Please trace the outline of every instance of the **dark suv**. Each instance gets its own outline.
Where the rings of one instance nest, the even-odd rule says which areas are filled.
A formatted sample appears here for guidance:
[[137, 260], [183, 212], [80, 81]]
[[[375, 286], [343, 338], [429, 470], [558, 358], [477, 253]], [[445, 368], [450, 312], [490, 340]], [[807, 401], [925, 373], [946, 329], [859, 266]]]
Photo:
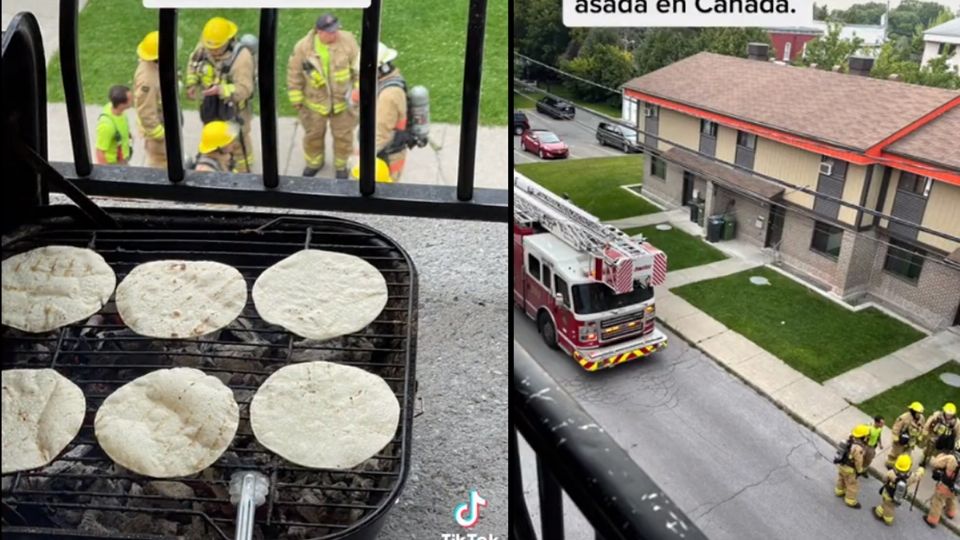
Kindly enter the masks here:
[[575, 107], [570, 103], [547, 96], [538, 101], [536, 105], [536, 110], [541, 113], [548, 115], [556, 119], [573, 119], [575, 116]]
[[525, 113], [517, 111], [513, 112], [513, 131], [514, 135], [522, 135], [526, 131], [530, 129], [530, 125], [527, 117]]
[[629, 153], [642, 152], [642, 147], [639, 143], [637, 131], [628, 127], [612, 123], [600, 122], [596, 130], [596, 137], [599, 144], [607, 146], [612, 146], [620, 149], [625, 153]]

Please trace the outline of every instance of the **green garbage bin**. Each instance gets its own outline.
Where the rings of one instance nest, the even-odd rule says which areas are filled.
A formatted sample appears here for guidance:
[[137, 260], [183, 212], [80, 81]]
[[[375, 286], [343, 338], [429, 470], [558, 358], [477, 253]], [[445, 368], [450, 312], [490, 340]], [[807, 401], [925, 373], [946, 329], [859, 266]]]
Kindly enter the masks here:
[[722, 238], [725, 240], [731, 240], [735, 237], [736, 231], [736, 222], [731, 218], [727, 218], [725, 221]]
[[717, 242], [722, 238], [724, 223], [724, 217], [721, 215], [715, 215], [709, 217], [707, 221], [707, 240], [713, 243]]

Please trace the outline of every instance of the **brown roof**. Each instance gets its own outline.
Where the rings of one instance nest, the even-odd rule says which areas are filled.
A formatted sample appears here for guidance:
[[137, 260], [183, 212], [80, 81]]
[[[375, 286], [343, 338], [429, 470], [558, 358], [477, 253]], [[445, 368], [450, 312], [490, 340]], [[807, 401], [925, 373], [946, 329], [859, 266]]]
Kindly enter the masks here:
[[912, 133], [890, 145], [886, 150], [892, 153], [954, 168], [960, 170], [960, 106], [954, 108], [935, 120], [923, 126]]
[[712, 179], [741, 191], [766, 199], [773, 199], [779, 196], [784, 192], [784, 188], [732, 167], [700, 156], [684, 148], [675, 146], [661, 154], [664, 158], [692, 172]]
[[959, 248], [955, 250], [949, 255], [945, 258], [949, 262], [957, 263], [955, 264], [960, 265], [960, 248]]
[[626, 88], [814, 139], [858, 150], [865, 150], [932, 110], [958, 96], [960, 92], [808, 68], [787, 66], [702, 52], [625, 83]]

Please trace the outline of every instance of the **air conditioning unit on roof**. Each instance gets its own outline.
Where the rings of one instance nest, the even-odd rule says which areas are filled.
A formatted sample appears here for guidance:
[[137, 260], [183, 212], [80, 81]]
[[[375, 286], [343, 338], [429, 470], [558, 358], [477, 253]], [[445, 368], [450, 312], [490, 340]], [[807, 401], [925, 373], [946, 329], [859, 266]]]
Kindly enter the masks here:
[[819, 173], [827, 176], [831, 176], [833, 171], [833, 160], [828, 160], [820, 163], [819, 168]]

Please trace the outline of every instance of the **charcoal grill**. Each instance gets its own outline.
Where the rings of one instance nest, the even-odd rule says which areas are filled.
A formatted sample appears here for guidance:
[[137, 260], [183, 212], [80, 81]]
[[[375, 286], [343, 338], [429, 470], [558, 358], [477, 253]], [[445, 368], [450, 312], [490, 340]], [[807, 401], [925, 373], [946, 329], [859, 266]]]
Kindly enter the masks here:
[[[233, 538], [233, 510], [227, 490], [232, 472], [245, 468], [257, 469], [271, 478], [271, 491], [255, 523], [265, 538], [362, 538], [352, 531], [373, 531], [369, 524], [380, 521], [400, 491], [408, 469], [413, 407], [417, 304], [416, 271], [402, 248], [373, 229], [342, 219], [219, 214], [200, 216], [189, 212], [110, 211], [121, 227], [117, 229], [92, 228], [75, 211], [44, 219], [4, 238], [2, 258], [44, 245], [68, 245], [93, 249], [104, 257], [121, 279], [137, 264], [160, 259], [214, 260], [237, 267], [251, 286], [262, 270], [303, 248], [322, 249], [357, 255], [377, 267], [386, 277], [389, 295], [385, 309], [367, 329], [339, 340], [316, 344], [260, 320], [250, 301], [237, 321], [225, 330], [193, 340], [159, 340], [130, 334], [119, 320], [113, 300], [94, 318], [45, 335], [29, 335], [4, 327], [2, 353], [2, 368], [54, 368], [82, 388], [89, 408], [80, 433], [56, 462], [42, 469], [13, 475], [3, 481], [4, 537], [26, 532], [69, 539], [61, 530], [78, 526], [85, 513], [100, 524], [126, 523], [143, 513], [170, 530], [173, 522], [196, 538]], [[128, 381], [156, 369], [178, 366], [196, 367], [223, 380], [233, 390], [240, 406], [240, 429], [225, 455], [201, 475], [180, 481], [197, 495], [174, 499], [169, 496], [139, 493], [151, 480], [116, 467], [97, 445], [92, 426], [95, 412], [106, 396]], [[296, 466], [261, 447], [250, 431], [248, 407], [254, 392], [270, 373], [292, 361], [322, 358], [365, 369], [384, 377], [401, 403], [401, 421], [396, 437], [382, 452], [350, 472], [311, 470]], [[46, 522], [47, 528], [21, 526]]]
[[[417, 276], [413, 263], [401, 247], [375, 229], [347, 220], [329, 217], [206, 210], [101, 208], [88, 195], [347, 211], [427, 217], [507, 221], [507, 191], [473, 188], [485, 0], [471, 0], [465, 67], [460, 162], [457, 186], [443, 187], [411, 184], [377, 185], [373, 182], [375, 101], [362, 104], [359, 131], [363, 174], [357, 183], [280, 176], [277, 172], [275, 93], [276, 9], [261, 9], [259, 87], [264, 175], [197, 174], [183, 169], [176, 82], [176, 10], [159, 10], [161, 84], [169, 161], [167, 171], [91, 165], [77, 52], [77, 0], [61, 0], [60, 54], [74, 158], [73, 164], [47, 161], [46, 76], [39, 27], [31, 14], [17, 15], [3, 35], [2, 66], [5, 176], [2, 203], [2, 258], [40, 246], [57, 244], [88, 247], [103, 255], [121, 280], [137, 263], [161, 259], [213, 260], [237, 267], [250, 285], [264, 268], [305, 247], [359, 255], [382, 271], [388, 284], [389, 299], [382, 314], [363, 331], [324, 344], [301, 339], [260, 319], [250, 304], [230, 327], [195, 340], [159, 340], [137, 336], [123, 327], [112, 302], [92, 318], [48, 334], [32, 335], [3, 327], [0, 366], [4, 369], [53, 367], [83, 388], [89, 408], [79, 435], [50, 466], [2, 477], [2, 536], [15, 539], [132, 538], [233, 538], [235, 510], [228, 491], [232, 472], [256, 469], [271, 479], [267, 501], [255, 512], [255, 538], [374, 539], [402, 488], [410, 465], [417, 328]], [[295, 466], [261, 447], [251, 434], [247, 407], [257, 387], [275, 370], [291, 362], [322, 359], [360, 367], [384, 377], [402, 404], [397, 436], [378, 454], [350, 471], [313, 470]], [[240, 428], [228, 451], [212, 466], [198, 475], [160, 484], [115, 465], [97, 445], [91, 424], [99, 404], [116, 388], [149, 371], [174, 366], [197, 367], [230, 385], [241, 408]], [[374, 0], [364, 12], [361, 45], [361, 93], [371, 95], [376, 83], [376, 58], [381, 0]], [[50, 191], [66, 194], [74, 205], [50, 205]]]

